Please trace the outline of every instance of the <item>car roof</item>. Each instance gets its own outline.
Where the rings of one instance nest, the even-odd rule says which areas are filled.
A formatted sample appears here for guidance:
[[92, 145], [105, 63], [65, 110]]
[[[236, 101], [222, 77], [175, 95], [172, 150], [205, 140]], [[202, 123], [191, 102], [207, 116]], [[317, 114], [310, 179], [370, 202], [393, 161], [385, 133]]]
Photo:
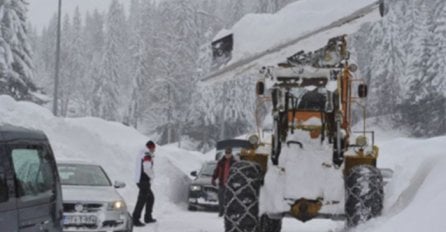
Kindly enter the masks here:
[[221, 150], [227, 148], [225, 147], [240, 148], [248, 148], [252, 147], [252, 145], [248, 140], [236, 139], [230, 139], [226, 140], [222, 140], [217, 142], [216, 146], [216, 150]]
[[57, 164], [72, 164], [87, 165], [102, 166], [94, 162], [85, 160], [66, 159], [60, 159], [62, 160], [57, 160]]
[[32, 129], [16, 126], [8, 124], [2, 124], [4, 125], [0, 125], [0, 141], [5, 142], [7, 142], [17, 140], [37, 140], [48, 141], [47, 137], [43, 131]]

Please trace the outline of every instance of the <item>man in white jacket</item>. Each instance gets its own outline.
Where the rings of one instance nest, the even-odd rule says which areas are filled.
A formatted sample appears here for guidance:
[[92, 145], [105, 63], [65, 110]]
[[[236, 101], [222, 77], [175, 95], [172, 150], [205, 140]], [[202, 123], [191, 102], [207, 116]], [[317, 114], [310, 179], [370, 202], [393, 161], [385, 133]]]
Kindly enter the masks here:
[[154, 178], [154, 155], [156, 146], [154, 142], [148, 141], [145, 148], [142, 151], [138, 153], [136, 161], [135, 174], [135, 180], [139, 190], [137, 201], [133, 214], [133, 222], [134, 226], [144, 226], [145, 224], [140, 221], [141, 214], [144, 207], [145, 207], [144, 223], [153, 223], [157, 221], [152, 217], [152, 213], [154, 202], [154, 195], [151, 189], [151, 182]]

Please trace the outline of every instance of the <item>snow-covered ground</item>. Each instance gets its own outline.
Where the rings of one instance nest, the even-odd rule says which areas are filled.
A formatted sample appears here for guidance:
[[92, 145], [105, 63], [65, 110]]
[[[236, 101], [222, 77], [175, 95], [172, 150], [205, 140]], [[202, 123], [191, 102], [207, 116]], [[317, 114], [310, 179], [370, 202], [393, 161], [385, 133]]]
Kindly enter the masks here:
[[[394, 169], [394, 177], [386, 186], [385, 208], [382, 216], [358, 227], [355, 231], [377, 232], [388, 231], [398, 231], [412, 232], [424, 231], [437, 232], [445, 231], [446, 221], [442, 219], [442, 213], [446, 211], [446, 154], [444, 150], [446, 143], [446, 136], [427, 139], [415, 139], [405, 138], [403, 134], [375, 126], [376, 134], [376, 143], [380, 148], [379, 166]], [[89, 160], [102, 165], [112, 179], [127, 182], [127, 187], [119, 191], [127, 202], [129, 211], [132, 211], [136, 200], [137, 189], [133, 182], [134, 157], [149, 138], [128, 127], [116, 122], [110, 122], [95, 118], [66, 119], [55, 117], [46, 109], [28, 102], [18, 102], [7, 96], [0, 96], [0, 123], [5, 123], [42, 130], [48, 135], [57, 159], [72, 159]], [[155, 164], [156, 177], [153, 187], [156, 199], [154, 213], [159, 222], [134, 231], [187, 232], [214, 232], [223, 231], [223, 221], [216, 213], [202, 212], [189, 212], [186, 208], [186, 198], [190, 172], [198, 169], [203, 161], [214, 157], [212, 152], [205, 154], [179, 149], [172, 145], [158, 147]], [[375, 1], [369, 0], [341, 1], [317, 0], [318, 6], [325, 10], [318, 11], [319, 16], [325, 17], [316, 19], [308, 0], [301, 0], [280, 11], [278, 15], [248, 15], [233, 27], [235, 41], [233, 62], [288, 41], [321, 27]], [[284, 49], [275, 51], [248, 65], [228, 73], [224, 76], [232, 76], [247, 69], [258, 70], [252, 67], [274, 64], [301, 49], [310, 50], [318, 48], [325, 43], [328, 38], [342, 34], [354, 32], [362, 23], [377, 20], [378, 16], [376, 11], [371, 14], [340, 27], [325, 31], [299, 42]], [[327, 220], [314, 220], [304, 223], [291, 219], [285, 219], [282, 232], [301, 231], [344, 231], [344, 223]], [[256, 34], [246, 28], [253, 28], [254, 24], [263, 26], [254, 26], [263, 29]], [[302, 9], [309, 11], [304, 15], [298, 13]], [[252, 42], [245, 46], [239, 41]], [[279, 24], [286, 25], [284, 29]]]
[[[446, 136], [427, 139], [416, 139], [404, 138], [398, 133], [388, 131], [376, 127], [376, 142], [380, 147], [379, 166], [391, 168], [395, 171], [393, 178], [386, 187], [385, 209], [382, 216], [358, 227], [355, 231], [379, 232], [400, 230], [408, 232], [423, 231], [437, 232], [444, 231], [446, 223], [441, 217], [446, 208], [446, 158], [444, 150]], [[121, 180], [127, 182], [127, 187], [120, 191], [128, 203], [129, 210], [133, 211], [137, 190], [132, 180], [135, 153], [149, 139], [133, 129], [114, 122], [110, 122], [95, 118], [64, 119], [55, 117], [46, 109], [28, 102], [18, 102], [7, 96], [0, 96], [0, 123], [7, 123], [42, 130], [48, 135], [57, 159], [73, 159], [90, 160], [100, 164], [104, 167], [113, 180]], [[213, 156], [179, 149], [172, 145], [158, 147], [156, 161], [156, 180], [153, 188], [156, 196], [154, 215], [160, 221], [135, 231], [151, 231], [174, 232], [178, 231], [195, 232], [214, 232], [223, 231], [223, 221], [214, 212], [189, 212], [186, 208], [186, 197], [190, 171], [198, 169], [202, 161], [213, 158]], [[303, 231], [343, 231], [344, 223], [327, 220], [314, 220], [307, 223], [302, 223], [292, 219], [285, 219], [282, 232]]]

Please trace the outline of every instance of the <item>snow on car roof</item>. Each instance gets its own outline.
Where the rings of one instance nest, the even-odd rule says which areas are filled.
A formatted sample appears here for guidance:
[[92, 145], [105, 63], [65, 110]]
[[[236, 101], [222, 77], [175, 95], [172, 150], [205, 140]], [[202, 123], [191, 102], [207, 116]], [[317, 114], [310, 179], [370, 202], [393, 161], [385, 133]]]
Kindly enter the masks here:
[[89, 165], [93, 165], [100, 166], [100, 165], [94, 162], [85, 160], [66, 159], [61, 159], [63, 160], [57, 160], [57, 164], [74, 164]]

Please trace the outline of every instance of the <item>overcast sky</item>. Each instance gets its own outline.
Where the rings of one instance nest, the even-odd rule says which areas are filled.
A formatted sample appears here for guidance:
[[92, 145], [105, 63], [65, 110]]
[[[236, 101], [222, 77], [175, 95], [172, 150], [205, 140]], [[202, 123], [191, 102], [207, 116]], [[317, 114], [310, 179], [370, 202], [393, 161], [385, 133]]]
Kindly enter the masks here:
[[[58, 0], [28, 0], [29, 4], [28, 11], [28, 20], [33, 26], [37, 28], [39, 32], [45, 26], [47, 26], [53, 14], [57, 12], [58, 4]], [[107, 10], [112, 0], [62, 0], [62, 14], [69, 13], [71, 16], [78, 5], [82, 13], [87, 11], [91, 11], [95, 9], [102, 11]], [[129, 4], [130, 0], [120, 0], [122, 3]]]

